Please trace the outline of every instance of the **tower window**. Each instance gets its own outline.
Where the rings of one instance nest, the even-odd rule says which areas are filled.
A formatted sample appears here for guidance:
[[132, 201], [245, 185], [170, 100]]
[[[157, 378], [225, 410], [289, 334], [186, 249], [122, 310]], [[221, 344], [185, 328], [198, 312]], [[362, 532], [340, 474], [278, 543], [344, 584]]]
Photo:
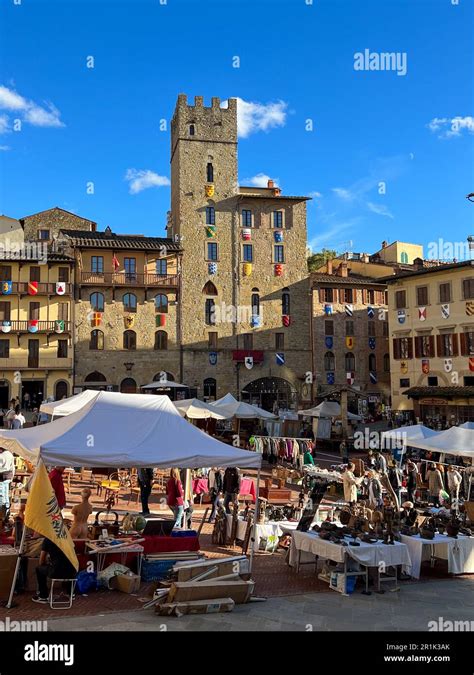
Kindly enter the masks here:
[[209, 298], [205, 300], [205, 321], [206, 325], [213, 325], [216, 323], [215, 310], [215, 303], [213, 299]]
[[206, 224], [209, 225], [214, 225], [215, 223], [215, 208], [212, 206], [207, 206], [206, 209]]
[[189, 127], [189, 134], [190, 136], [194, 136], [195, 134], [195, 126], [194, 124], [190, 124]]
[[277, 263], [284, 263], [284, 246], [280, 245], [275, 245], [274, 248], [274, 262]]
[[128, 350], [136, 350], [136, 344], [137, 344], [135, 331], [130, 330], [126, 330], [123, 334], [123, 349]]
[[218, 259], [218, 248], [217, 243], [208, 243], [207, 246], [207, 259], [210, 261], [217, 261]]
[[252, 293], [251, 299], [252, 313], [254, 315], [260, 315], [260, 297], [258, 292], [254, 292], [256, 293]]
[[252, 211], [248, 209], [243, 209], [241, 213], [242, 225], [244, 227], [251, 227], [252, 225]]
[[274, 211], [273, 214], [273, 227], [276, 228], [282, 228], [283, 226], [283, 212], [281, 211]]
[[243, 247], [243, 260], [246, 262], [252, 262], [253, 260], [253, 246], [250, 244], [244, 244]]
[[213, 164], [209, 162], [210, 163], [207, 163], [206, 175], [206, 179], [208, 183], [210, 183], [214, 182], [214, 175]]

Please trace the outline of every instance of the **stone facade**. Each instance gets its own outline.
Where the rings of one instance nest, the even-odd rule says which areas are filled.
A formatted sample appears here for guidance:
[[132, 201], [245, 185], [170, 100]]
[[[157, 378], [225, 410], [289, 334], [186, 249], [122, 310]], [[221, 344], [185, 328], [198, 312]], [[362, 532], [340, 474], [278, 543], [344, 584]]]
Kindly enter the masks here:
[[[52, 241], [58, 237], [60, 230], [72, 230], [95, 231], [96, 227], [95, 222], [76, 215], [58, 207], [50, 209], [28, 216], [21, 218], [20, 222], [24, 230], [25, 241], [33, 241], [41, 239], [47, 241]], [[49, 236], [46, 238], [40, 234], [41, 231], [45, 232], [49, 232]]]
[[[204, 107], [202, 97], [196, 97], [194, 105], [188, 105], [186, 96], [180, 94], [171, 125], [171, 219], [168, 232], [172, 238], [178, 237], [183, 248], [181, 310], [182, 319], [183, 381], [198, 389], [198, 395], [206, 394], [203, 381], [209, 378], [216, 381], [216, 397], [230, 392], [239, 397], [248, 384], [263, 378], [269, 378], [259, 388], [267, 396], [271, 389], [281, 387], [291, 390], [290, 403], [295, 406], [301, 399], [310, 401], [311, 391], [303, 390], [304, 376], [311, 366], [309, 331], [309, 288], [306, 261], [306, 198], [284, 196], [278, 188], [241, 188], [237, 181], [237, 118], [236, 101], [232, 98], [224, 110], [218, 99], [213, 97], [211, 107]], [[205, 300], [214, 300], [218, 321], [213, 325], [205, 322]], [[260, 325], [253, 328], [250, 322], [253, 300], [258, 294], [260, 305]], [[284, 258], [281, 276], [276, 276], [276, 231]], [[282, 293], [289, 297], [290, 326], [283, 325]], [[254, 365], [250, 370], [244, 366], [243, 355], [254, 356]], [[248, 256], [251, 249], [243, 247], [252, 247], [251, 273], [245, 266], [244, 254]], [[217, 244], [217, 255], [214, 260], [208, 254], [208, 244]], [[281, 212], [281, 228], [274, 227], [274, 212]], [[217, 348], [213, 347], [208, 333], [217, 333]], [[284, 355], [284, 363], [278, 366], [276, 352]], [[209, 222], [207, 208], [214, 209], [213, 223]], [[252, 400], [262, 403], [259, 392], [255, 391]], [[216, 262], [216, 273], [210, 273], [209, 265]], [[209, 234], [206, 225], [213, 225], [215, 232]], [[209, 281], [213, 283], [217, 292], [209, 291]], [[232, 321], [232, 307], [237, 319]]]
[[[311, 275], [313, 294], [313, 344], [315, 379], [316, 383], [315, 394], [321, 396], [337, 387], [349, 384], [366, 395], [361, 400], [364, 409], [372, 413], [380, 412], [383, 405], [390, 404], [390, 371], [386, 284], [382, 282], [356, 272], [357, 263], [335, 260], [326, 265], [327, 273], [316, 272]], [[370, 268], [369, 264], [363, 263], [365, 269]], [[351, 366], [351, 353], [354, 359]]]

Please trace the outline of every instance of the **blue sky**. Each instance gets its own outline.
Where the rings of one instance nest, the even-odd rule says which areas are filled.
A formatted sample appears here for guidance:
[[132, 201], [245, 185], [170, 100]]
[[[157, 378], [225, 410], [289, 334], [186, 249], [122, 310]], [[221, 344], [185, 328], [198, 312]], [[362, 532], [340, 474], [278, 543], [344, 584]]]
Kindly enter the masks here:
[[[277, 179], [284, 193], [315, 196], [308, 208], [308, 238], [314, 251], [324, 246], [342, 250], [351, 239], [355, 251], [376, 251], [384, 238], [426, 244], [434, 240], [462, 241], [474, 231], [474, 207], [464, 197], [474, 190], [473, 3], [465, 0], [312, 0], [173, 0], [34, 0], [2, 0], [0, 6], [0, 133], [0, 212], [17, 218], [57, 205], [123, 233], [139, 232], [162, 237], [169, 203], [169, 132], [160, 130], [160, 119], [170, 120], [178, 92], [204, 96], [208, 105], [212, 96], [241, 98], [247, 117], [240, 122], [239, 175], [242, 185], [260, 174]], [[354, 53], [399, 53], [406, 61], [406, 70], [354, 70]], [[87, 183], [94, 183], [94, 194], [87, 194]], [[85, 67], [89, 56], [94, 58], [94, 68]], [[232, 67], [235, 55], [240, 58], [240, 68]], [[19, 118], [21, 131], [13, 128]], [[314, 130], [306, 130], [310, 119]]]

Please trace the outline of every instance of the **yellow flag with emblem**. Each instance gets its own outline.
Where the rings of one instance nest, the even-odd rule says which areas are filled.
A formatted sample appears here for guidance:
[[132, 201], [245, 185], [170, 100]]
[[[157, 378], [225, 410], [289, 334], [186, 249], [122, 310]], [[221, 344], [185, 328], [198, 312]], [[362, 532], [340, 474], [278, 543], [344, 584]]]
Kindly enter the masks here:
[[76, 555], [72, 538], [63, 520], [56, 496], [47, 473], [44, 463], [40, 460], [33, 479], [26, 506], [24, 520], [26, 526], [42, 535], [54, 543], [66, 556], [77, 571], [80, 566]]

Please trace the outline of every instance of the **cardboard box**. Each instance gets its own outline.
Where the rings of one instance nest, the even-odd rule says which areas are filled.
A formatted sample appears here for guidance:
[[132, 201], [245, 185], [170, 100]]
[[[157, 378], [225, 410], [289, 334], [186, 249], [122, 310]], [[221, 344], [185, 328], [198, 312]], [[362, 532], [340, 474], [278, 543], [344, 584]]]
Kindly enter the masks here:
[[227, 597], [231, 598], [236, 604], [246, 603], [251, 596], [254, 588], [254, 582], [240, 580], [219, 582], [217, 578], [213, 580], [197, 582], [176, 582], [171, 585], [168, 597], [169, 603], [196, 601], [199, 600], [212, 600]]
[[131, 594], [139, 592], [141, 581], [141, 576], [134, 574], [120, 574], [111, 578], [110, 583], [110, 588], [126, 593]]
[[[2, 551], [0, 554], [0, 601], [8, 600], [15, 570], [18, 556], [16, 552], [11, 553]], [[10, 550], [15, 551], [15, 548]]]
[[184, 602], [170, 603], [165, 603], [160, 605], [156, 605], [155, 610], [159, 615], [172, 615], [179, 616], [191, 614], [203, 614], [228, 612], [232, 611], [235, 605], [234, 601], [230, 598], [218, 598], [211, 600], [201, 600]]
[[234, 573], [243, 574], [248, 574], [250, 571], [249, 559], [245, 556], [240, 556], [221, 559], [211, 559], [192, 565], [174, 567], [174, 571], [178, 572], [177, 580], [180, 582], [190, 581], [195, 576], [209, 568], [217, 567], [217, 571], [210, 574], [206, 579], [207, 580]]

